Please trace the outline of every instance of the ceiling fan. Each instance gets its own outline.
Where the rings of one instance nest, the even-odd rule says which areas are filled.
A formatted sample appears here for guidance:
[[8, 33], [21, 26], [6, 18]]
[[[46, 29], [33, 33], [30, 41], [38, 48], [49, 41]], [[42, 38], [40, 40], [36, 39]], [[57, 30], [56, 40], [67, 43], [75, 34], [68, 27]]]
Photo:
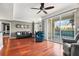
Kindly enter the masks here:
[[38, 14], [42, 11], [46, 14], [48, 13], [44, 10], [48, 10], [54, 8], [54, 6], [44, 7], [44, 3], [39, 4], [41, 5], [40, 8], [30, 8], [33, 9], [40, 10], [36, 13]]

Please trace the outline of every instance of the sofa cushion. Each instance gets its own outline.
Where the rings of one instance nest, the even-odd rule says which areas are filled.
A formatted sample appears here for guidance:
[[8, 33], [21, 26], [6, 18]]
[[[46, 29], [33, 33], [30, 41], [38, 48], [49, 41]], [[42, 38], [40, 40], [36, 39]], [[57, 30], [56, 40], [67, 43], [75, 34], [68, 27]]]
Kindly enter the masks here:
[[17, 35], [22, 35], [22, 33], [21, 32], [17, 32]]

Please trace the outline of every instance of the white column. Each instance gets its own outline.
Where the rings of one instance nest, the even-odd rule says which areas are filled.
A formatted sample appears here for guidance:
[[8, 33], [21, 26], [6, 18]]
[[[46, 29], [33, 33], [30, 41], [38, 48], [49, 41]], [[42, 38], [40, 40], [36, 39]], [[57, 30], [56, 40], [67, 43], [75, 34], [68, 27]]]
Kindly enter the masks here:
[[52, 40], [52, 33], [53, 35], [52, 28], [52, 17], [51, 20], [51, 42]]
[[1, 26], [2, 28], [1, 20], [0, 23], [0, 51], [3, 46], [3, 39], [2, 30]]
[[48, 18], [46, 21], [46, 27], [47, 25], [46, 30], [47, 34], [46, 32], [47, 36], [46, 34], [47, 37], [46, 37], [48, 41], [48, 30], [49, 32], [48, 25]]

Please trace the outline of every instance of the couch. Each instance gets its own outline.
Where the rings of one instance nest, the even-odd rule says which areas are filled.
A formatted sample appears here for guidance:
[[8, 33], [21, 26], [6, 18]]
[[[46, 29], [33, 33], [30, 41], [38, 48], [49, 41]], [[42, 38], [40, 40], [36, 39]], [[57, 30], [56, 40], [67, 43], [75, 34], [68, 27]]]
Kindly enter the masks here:
[[79, 34], [78, 32], [75, 36], [75, 39], [71, 39], [73, 40], [63, 38], [62, 41], [63, 39], [63, 50], [64, 50], [63, 54], [67, 56], [79, 56]]
[[20, 31], [16, 32], [16, 38], [25, 38], [32, 37], [32, 33], [31, 32], [23, 31]]

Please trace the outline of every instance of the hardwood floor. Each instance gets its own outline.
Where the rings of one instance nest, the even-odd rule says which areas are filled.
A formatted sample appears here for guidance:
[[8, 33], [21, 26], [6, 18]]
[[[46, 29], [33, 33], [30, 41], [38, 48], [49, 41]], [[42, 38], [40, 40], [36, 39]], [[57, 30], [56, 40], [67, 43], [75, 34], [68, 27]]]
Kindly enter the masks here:
[[2, 56], [60, 56], [64, 55], [62, 54], [63, 52], [62, 45], [55, 43], [47, 41], [40, 42], [36, 42], [35, 43], [34, 38], [30, 38], [20, 39], [11, 39], [5, 38], [3, 39], [4, 43], [3, 42], [4, 46], [2, 50], [2, 53], [0, 53]]

